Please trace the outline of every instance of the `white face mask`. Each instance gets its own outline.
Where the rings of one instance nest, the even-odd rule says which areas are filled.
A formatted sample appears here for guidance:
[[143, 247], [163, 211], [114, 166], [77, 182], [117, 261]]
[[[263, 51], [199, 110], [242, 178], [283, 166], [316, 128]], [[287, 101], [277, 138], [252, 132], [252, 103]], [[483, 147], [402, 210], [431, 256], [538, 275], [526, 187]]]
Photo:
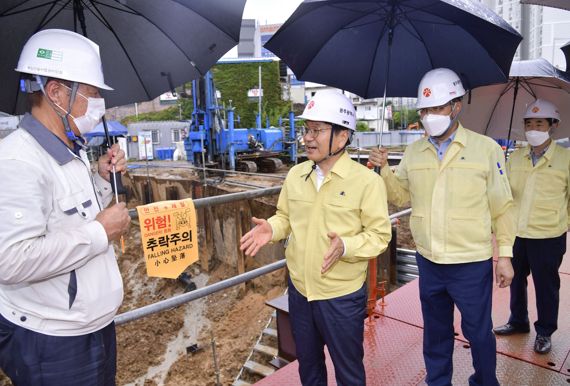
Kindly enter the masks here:
[[528, 142], [531, 146], [539, 146], [545, 143], [550, 137], [549, 132], [546, 132], [534, 130], [531, 130], [524, 133]]
[[426, 114], [421, 120], [423, 126], [428, 134], [432, 137], [439, 137], [447, 131], [451, 125], [451, 119], [449, 115]]
[[70, 114], [82, 136], [93, 130], [101, 120], [101, 119], [105, 113], [105, 102], [103, 98], [84, 97], [84, 96], [78, 93], [81, 96], [87, 100], [87, 107], [86, 111], [84, 115], [79, 117], [75, 117]]
[[[92, 131], [98, 124], [105, 113], [105, 102], [103, 98], [87, 97], [77, 91], [77, 95], [78, 95], [87, 100], [87, 108], [85, 114], [79, 117], [75, 117], [69, 113], [76, 125], [79, 131], [82, 136]], [[68, 112], [55, 102], [52, 103], [66, 113]], [[60, 84], [70, 90], [72, 89], [61, 83]]]

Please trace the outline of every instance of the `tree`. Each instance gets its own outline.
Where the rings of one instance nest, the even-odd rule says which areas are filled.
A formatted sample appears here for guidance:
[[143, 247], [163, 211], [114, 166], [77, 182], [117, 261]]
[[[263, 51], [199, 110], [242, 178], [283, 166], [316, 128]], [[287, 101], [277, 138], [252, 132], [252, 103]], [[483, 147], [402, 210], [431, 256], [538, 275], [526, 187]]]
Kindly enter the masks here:
[[[266, 116], [269, 116], [271, 125], [277, 126], [279, 116], [287, 119], [290, 103], [281, 99], [282, 90], [279, 78], [279, 62], [262, 62], [258, 63], [227, 63], [215, 65], [211, 70], [216, 88], [221, 94], [221, 105], [230, 106], [230, 99], [235, 110], [235, 114], [240, 116], [240, 126], [245, 127], [255, 127], [256, 122], [255, 118], [258, 111], [258, 104], [257, 99], [248, 99], [247, 90], [258, 88], [259, 77], [258, 68], [262, 67], [262, 88], [264, 94], [262, 100], [262, 125], [265, 125]], [[139, 121], [179, 120], [181, 114], [183, 120], [190, 119], [194, 108], [192, 98], [186, 94], [186, 90], [190, 88], [188, 83], [178, 88], [179, 99], [178, 104], [162, 111], [156, 112], [139, 114], [138, 118], [134, 116], [129, 116], [122, 120], [123, 124]]]
[[[419, 116], [416, 110], [410, 109], [404, 109], [403, 111], [405, 115], [404, 115], [409, 126], [409, 124], [419, 121]], [[393, 121], [396, 127], [400, 124], [402, 111], [397, 111], [393, 113]], [[402, 127], [402, 129], [407, 129], [404, 127]]]
[[230, 99], [241, 119], [241, 125], [245, 127], [255, 127], [255, 118], [258, 111], [258, 103], [257, 99], [250, 100], [247, 95], [248, 90], [258, 88], [259, 76], [259, 68], [261, 65], [263, 94], [262, 101], [262, 125], [265, 125], [265, 118], [269, 116], [271, 125], [277, 125], [279, 116], [286, 117], [289, 110], [289, 103], [281, 99], [282, 90], [279, 78], [279, 62], [264, 62], [262, 63], [226, 63], [216, 65], [212, 70], [213, 77], [216, 87], [221, 93], [223, 102], [228, 105]]
[[362, 121], [358, 121], [356, 124], [356, 131], [359, 132], [363, 132], [370, 131], [370, 129], [367, 123]]

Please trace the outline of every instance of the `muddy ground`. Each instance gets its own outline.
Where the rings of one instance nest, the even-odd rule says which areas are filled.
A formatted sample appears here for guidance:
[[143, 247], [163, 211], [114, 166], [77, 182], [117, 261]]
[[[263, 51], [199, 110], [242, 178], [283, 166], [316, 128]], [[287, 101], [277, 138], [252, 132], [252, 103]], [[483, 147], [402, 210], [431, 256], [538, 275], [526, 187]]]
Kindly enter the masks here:
[[[242, 286], [234, 287], [169, 311], [164, 312], [118, 327], [117, 331], [118, 345], [118, 363], [117, 384], [122, 385], [130, 384], [141, 385], [215, 385], [216, 378], [212, 345], [215, 339], [216, 358], [220, 371], [220, 384], [230, 385], [246, 360], [256, 340], [267, 323], [272, 310], [263, 303], [282, 294], [284, 290], [284, 272], [281, 270]], [[146, 278], [144, 268], [137, 262], [141, 257], [133, 255], [134, 260], [123, 264], [140, 271], [135, 280], [143, 280], [142, 290], [136, 284], [126, 289], [125, 303], [120, 312], [183, 293], [184, 285], [174, 280]], [[236, 275], [235, 268], [219, 264], [209, 275], [195, 271], [194, 279], [199, 287]], [[198, 350], [193, 354], [192, 346]]]

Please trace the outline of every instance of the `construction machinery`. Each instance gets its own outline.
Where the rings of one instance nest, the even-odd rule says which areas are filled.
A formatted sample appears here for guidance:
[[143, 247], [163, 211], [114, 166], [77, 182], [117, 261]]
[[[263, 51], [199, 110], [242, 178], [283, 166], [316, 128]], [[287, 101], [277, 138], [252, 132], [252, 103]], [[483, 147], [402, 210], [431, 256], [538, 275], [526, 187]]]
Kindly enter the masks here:
[[265, 128], [261, 128], [261, 116], [257, 113], [256, 128], [235, 128], [234, 110], [231, 106], [227, 108], [219, 104], [212, 73], [208, 72], [203, 78], [192, 82], [192, 95], [194, 107], [192, 115], [192, 123], [187, 137], [184, 142], [187, 160], [197, 165], [249, 172], [276, 172], [283, 164], [283, 160], [295, 163], [297, 158], [297, 151], [295, 121], [294, 114], [290, 112], [288, 131], [284, 128], [271, 128], [268, 121]]

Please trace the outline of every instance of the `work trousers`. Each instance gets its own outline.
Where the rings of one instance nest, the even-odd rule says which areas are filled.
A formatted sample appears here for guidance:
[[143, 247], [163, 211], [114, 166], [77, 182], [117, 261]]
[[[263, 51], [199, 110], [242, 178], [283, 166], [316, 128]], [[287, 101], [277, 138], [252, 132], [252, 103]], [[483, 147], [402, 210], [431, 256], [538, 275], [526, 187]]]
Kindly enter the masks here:
[[461, 325], [462, 333], [469, 341], [475, 373], [469, 379], [469, 385], [499, 386], [496, 376], [496, 343], [492, 328], [491, 310], [492, 300], [493, 270], [492, 259], [479, 262], [456, 264], [435, 264], [417, 252], [416, 256], [419, 272], [419, 288], [424, 326], [423, 353], [427, 372], [426, 383], [430, 386], [452, 386], [454, 335], [454, 304], [461, 312]]
[[353, 293], [333, 299], [310, 301], [296, 290], [290, 280], [288, 293], [290, 318], [294, 337], [301, 381], [303, 386], [327, 386], [327, 372], [325, 363], [324, 344], [327, 347], [334, 366], [337, 386], [365, 386], [366, 382], [365, 371], [363, 361], [364, 352], [363, 347], [363, 336], [367, 297], [366, 286]]
[[512, 262], [515, 274], [510, 289], [510, 305], [511, 315], [508, 322], [516, 326], [525, 327], [529, 326], [527, 290], [527, 278], [531, 272], [535, 289], [538, 319], [534, 324], [537, 335], [550, 336], [557, 330], [557, 324], [559, 308], [560, 290], [560, 280], [559, 269], [566, 251], [566, 232], [560, 236], [554, 238], [538, 239], [516, 238], [513, 250], [514, 255]]
[[52, 336], [39, 333], [21, 327], [10, 322], [0, 315], [0, 367], [12, 381], [15, 386], [31, 386], [35, 385], [50, 386], [114, 386], [116, 370], [116, 344], [115, 327], [114, 322], [99, 331], [90, 334], [77, 336]]

